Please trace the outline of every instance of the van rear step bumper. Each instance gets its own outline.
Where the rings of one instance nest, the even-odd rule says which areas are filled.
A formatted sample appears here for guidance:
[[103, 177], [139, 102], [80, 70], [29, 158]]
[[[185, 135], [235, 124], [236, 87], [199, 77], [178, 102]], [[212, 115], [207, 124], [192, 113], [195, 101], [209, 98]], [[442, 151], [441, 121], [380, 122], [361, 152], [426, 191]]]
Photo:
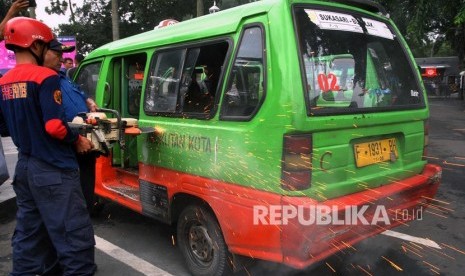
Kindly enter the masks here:
[[[296, 268], [304, 268], [337, 252], [349, 248], [354, 244], [364, 239], [415, 219], [432, 200], [436, 193], [441, 179], [442, 170], [439, 166], [428, 164], [420, 174], [407, 179], [377, 188], [318, 203], [316, 208], [314, 201], [308, 198], [292, 197], [283, 197], [283, 206], [295, 206], [299, 212], [303, 212], [306, 219], [298, 218], [289, 219], [287, 225], [282, 226], [282, 243], [283, 263]], [[332, 210], [330, 215], [324, 215], [326, 220], [315, 218], [313, 224], [308, 214], [322, 215], [322, 211]], [[357, 212], [364, 219], [357, 219]]]

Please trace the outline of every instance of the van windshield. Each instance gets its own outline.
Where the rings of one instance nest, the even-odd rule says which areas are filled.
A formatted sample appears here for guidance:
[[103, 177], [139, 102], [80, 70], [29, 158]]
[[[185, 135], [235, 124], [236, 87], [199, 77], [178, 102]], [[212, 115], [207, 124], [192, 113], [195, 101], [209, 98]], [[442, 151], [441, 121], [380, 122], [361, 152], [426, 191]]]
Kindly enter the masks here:
[[328, 113], [364, 112], [424, 107], [424, 101], [414, 67], [410, 63], [405, 51], [398, 39], [385, 22], [372, 19], [361, 15], [307, 8], [297, 7], [294, 11], [296, 25], [305, 80], [307, 105], [312, 110], [308, 113], [314, 114], [320, 112]]

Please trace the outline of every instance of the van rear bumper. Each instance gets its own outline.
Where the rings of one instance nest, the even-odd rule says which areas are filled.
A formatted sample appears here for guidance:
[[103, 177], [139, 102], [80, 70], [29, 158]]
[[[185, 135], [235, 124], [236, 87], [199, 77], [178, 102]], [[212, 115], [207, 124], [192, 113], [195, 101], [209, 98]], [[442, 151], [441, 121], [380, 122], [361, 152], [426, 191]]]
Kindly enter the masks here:
[[[364, 239], [415, 219], [432, 200], [436, 193], [441, 179], [442, 170], [438, 165], [427, 164], [421, 174], [377, 188], [321, 202], [315, 208], [315, 201], [307, 198], [295, 197], [282, 197], [282, 206], [293, 206], [292, 209], [304, 213], [289, 220], [287, 224], [282, 226], [281, 239], [283, 263], [296, 268], [304, 268], [352, 245]], [[323, 214], [327, 220], [321, 220], [321, 212], [331, 210], [330, 214]], [[311, 214], [317, 216], [311, 222]], [[357, 218], [358, 213], [362, 219]]]

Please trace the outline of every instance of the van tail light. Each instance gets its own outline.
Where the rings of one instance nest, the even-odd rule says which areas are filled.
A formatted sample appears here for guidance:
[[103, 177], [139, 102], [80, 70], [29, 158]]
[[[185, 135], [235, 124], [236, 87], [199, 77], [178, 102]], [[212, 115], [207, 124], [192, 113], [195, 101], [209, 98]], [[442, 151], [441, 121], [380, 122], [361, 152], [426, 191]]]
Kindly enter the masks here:
[[286, 190], [297, 191], [307, 189], [311, 187], [312, 161], [312, 153], [313, 149], [312, 144], [312, 134], [306, 134], [304, 135], [285, 135], [283, 141], [283, 152], [281, 164], [282, 171], [281, 176], [281, 187]]
[[424, 121], [424, 143], [422, 159], [425, 160], [427, 159], [427, 149], [429, 141], [429, 121], [428, 119]]

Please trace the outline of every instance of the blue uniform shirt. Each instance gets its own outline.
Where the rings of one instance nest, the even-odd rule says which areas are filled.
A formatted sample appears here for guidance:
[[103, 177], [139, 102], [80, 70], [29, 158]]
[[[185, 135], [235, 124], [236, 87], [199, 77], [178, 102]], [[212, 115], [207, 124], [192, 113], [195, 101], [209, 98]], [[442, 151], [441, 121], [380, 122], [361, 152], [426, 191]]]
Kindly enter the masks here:
[[66, 121], [71, 122], [76, 115], [83, 112], [88, 112], [88, 108], [86, 102], [87, 98], [88, 98], [86, 94], [82, 91], [78, 85], [74, 83], [71, 79], [66, 76], [66, 73], [59, 71], [60, 83], [60, 89], [62, 93], [63, 101], [63, 106], [65, 113]]
[[[32, 156], [52, 165], [64, 169], [77, 169], [78, 167], [73, 145], [78, 140], [78, 134], [71, 131], [66, 122], [62, 102], [62, 94], [59, 87], [59, 78], [56, 72], [47, 68], [31, 64], [20, 64], [8, 71], [0, 80], [0, 88], [1, 94], [0, 107], [10, 134], [20, 153]], [[51, 133], [55, 134], [53, 138]]]

